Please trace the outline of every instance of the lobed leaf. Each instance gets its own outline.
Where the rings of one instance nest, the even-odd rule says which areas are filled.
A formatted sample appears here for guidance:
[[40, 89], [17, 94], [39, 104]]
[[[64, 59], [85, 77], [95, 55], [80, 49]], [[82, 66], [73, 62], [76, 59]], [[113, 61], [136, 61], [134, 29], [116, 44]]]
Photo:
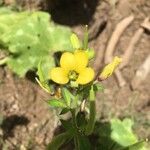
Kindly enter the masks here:
[[55, 62], [53, 56], [54, 53], [58, 51], [62, 51], [67, 50], [72, 51], [72, 47], [70, 42], [71, 30], [68, 28], [61, 26], [59, 26], [49, 22], [50, 21], [50, 17], [48, 13], [42, 12], [41, 11], [29, 12], [27, 11], [19, 13], [17, 12], [11, 11], [11, 13], [6, 13], [6, 11], [0, 9], [0, 44], [8, 50], [10, 54], [9, 59], [7, 62], [8, 66], [17, 74], [21, 77], [25, 75], [28, 70], [32, 70], [36, 69], [41, 58], [44, 65], [42, 66], [44, 75], [46, 79], [49, 79], [49, 72], [51, 68], [55, 66]]
[[121, 149], [118, 150], [147, 150], [147, 148], [145, 146], [145, 141], [140, 141], [134, 144]]
[[125, 119], [122, 121], [121, 121], [118, 119], [112, 119], [111, 122], [112, 133], [111, 134], [111, 138], [119, 144], [119, 145], [124, 146], [128, 146], [133, 144], [137, 142], [138, 140], [134, 133], [133, 134], [132, 128], [133, 122], [129, 119], [125, 118], [127, 119]]

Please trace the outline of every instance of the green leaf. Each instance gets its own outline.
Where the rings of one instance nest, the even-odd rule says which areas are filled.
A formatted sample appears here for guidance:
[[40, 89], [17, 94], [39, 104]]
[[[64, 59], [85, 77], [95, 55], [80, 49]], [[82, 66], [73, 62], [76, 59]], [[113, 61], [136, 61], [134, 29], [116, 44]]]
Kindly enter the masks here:
[[72, 134], [71, 136], [69, 132], [64, 132], [66, 133], [59, 134], [58, 136], [54, 137], [51, 143], [49, 144], [48, 145], [46, 150], [57, 150], [66, 142], [70, 141], [72, 138]]
[[[0, 7], [0, 14], [8, 14], [12, 13], [11, 9], [8, 7]], [[1, 1], [2, 0], [0, 0], [0, 1]]]
[[62, 90], [62, 95], [65, 101], [67, 106], [70, 107], [71, 99], [74, 99], [74, 97], [67, 88], [63, 87]]
[[71, 121], [69, 120], [65, 121], [67, 120], [60, 119], [62, 126], [67, 130], [72, 130], [73, 128]]
[[21, 77], [25, 75], [28, 70], [33, 70], [37, 68], [39, 63], [42, 57], [42, 68], [45, 79], [49, 79], [49, 72], [55, 65], [55, 61], [53, 55], [54, 53], [58, 51], [62, 51], [66, 50], [71, 51], [73, 50], [71, 45], [70, 38], [70, 37], [72, 33], [70, 29], [62, 26], [59, 26], [49, 22], [50, 21], [50, 17], [48, 13], [43, 12], [39, 11], [31, 12], [26, 11], [24, 12], [17, 12], [11, 11], [10, 13], [6, 13], [6, 11], [2, 11], [1, 13], [0, 11], [0, 44], [8, 50], [10, 54], [9, 59], [7, 62], [8, 66], [17, 74]]
[[140, 141], [136, 143], [128, 146], [124, 148], [118, 150], [147, 150], [145, 146], [145, 141]]
[[[94, 132], [94, 134], [99, 134], [98, 140], [97, 147], [98, 150], [104, 149], [105, 150], [148, 150], [145, 146], [145, 144], [143, 148], [141, 145], [142, 141], [138, 142], [138, 138], [136, 136], [132, 131], [133, 121], [127, 118], [122, 121], [118, 119], [112, 119], [111, 122], [102, 123], [98, 122], [97, 123]], [[134, 149], [127, 149], [129, 148], [133, 148], [136, 144], [139, 145]], [[139, 146], [140, 149], [138, 149], [138, 146]]]
[[38, 69], [37, 74], [39, 78], [40, 81], [43, 82], [45, 81], [44, 75], [42, 69], [41, 64], [41, 60], [38, 65]]
[[70, 38], [72, 45], [74, 49], [79, 49], [81, 47], [79, 39], [76, 34], [72, 34]]
[[88, 56], [88, 58], [89, 60], [94, 58], [95, 54], [95, 53], [94, 49], [88, 49], [85, 51]]
[[[37, 79], [39, 78], [35, 78], [37, 82], [40, 86], [40, 87], [46, 91], [46, 92], [51, 93], [50, 89], [45, 87], [45, 84], [44, 84]], [[47, 83], [46, 85], [48, 86]]]
[[125, 118], [127, 119], [125, 119], [122, 121], [121, 121], [118, 119], [112, 119], [111, 122], [111, 130], [112, 128], [111, 138], [115, 141], [120, 145], [125, 147], [126, 146], [132, 145], [133, 144], [137, 142], [138, 140], [134, 133], [133, 133], [132, 129], [133, 121], [130, 121], [132, 120]]
[[[116, 144], [111, 138], [110, 136], [111, 132], [111, 127], [109, 123], [105, 122], [106, 123], [96, 122], [95, 128], [94, 131], [94, 135], [97, 135], [98, 134], [97, 142], [98, 142], [96, 146], [97, 148], [97, 150], [116, 150], [118, 149], [114, 149], [111, 147], [115, 144]], [[120, 146], [119, 147], [120, 149]]]
[[85, 128], [87, 124], [86, 114], [83, 112], [78, 112], [77, 117], [76, 118], [78, 127], [84, 132], [85, 130]]
[[62, 110], [59, 115], [63, 115], [69, 112], [70, 110], [71, 109], [65, 108], [63, 109]]
[[80, 96], [81, 95], [77, 94], [73, 97], [71, 104], [70, 108], [71, 107], [73, 109], [77, 108], [79, 103], [80, 97]]
[[39, 81], [36, 77], [36, 80], [41, 87], [42, 88], [49, 93], [51, 93], [50, 86], [49, 87], [48, 82], [44, 76], [41, 65], [41, 60], [38, 65], [38, 69], [37, 74], [39, 78]]
[[88, 99], [89, 98], [90, 88], [91, 90], [91, 85], [85, 85], [87, 86], [82, 86], [82, 88], [78, 90], [78, 95], [81, 96], [83, 97], [80, 99], [84, 100], [82, 99]]
[[63, 100], [61, 99], [52, 99], [48, 101], [48, 104], [52, 107], [65, 108], [67, 107]]
[[79, 146], [80, 150], [92, 150], [92, 147], [88, 138], [89, 137], [83, 136], [78, 136], [78, 138]]
[[95, 83], [93, 86], [95, 92], [102, 91], [103, 93], [104, 89], [103, 85], [99, 83]]

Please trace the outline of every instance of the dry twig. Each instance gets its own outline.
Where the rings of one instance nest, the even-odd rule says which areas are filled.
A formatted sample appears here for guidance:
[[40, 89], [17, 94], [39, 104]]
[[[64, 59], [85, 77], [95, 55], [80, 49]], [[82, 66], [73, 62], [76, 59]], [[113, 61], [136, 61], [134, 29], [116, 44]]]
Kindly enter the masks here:
[[116, 69], [115, 73], [119, 86], [122, 87], [126, 84], [126, 82], [121, 73], [119, 69]]
[[148, 56], [139, 68], [136, 72], [136, 73], [131, 83], [132, 88], [135, 89], [140, 85], [142, 81], [144, 81], [150, 72], [150, 53]]
[[111, 24], [108, 22], [105, 29], [98, 37], [92, 44], [94, 49], [98, 51], [95, 51], [96, 54], [94, 55], [96, 56], [94, 62], [93, 66], [96, 74], [95, 77], [96, 78], [97, 78], [100, 72], [100, 69], [101, 71], [103, 67], [103, 63], [102, 62], [104, 58], [105, 51], [106, 45], [108, 38], [108, 37], [110, 33]]
[[116, 46], [120, 38], [120, 37], [124, 31], [130, 24], [134, 19], [134, 16], [133, 15], [129, 15], [131, 16], [127, 17], [124, 19], [119, 23], [118, 24], [116, 27], [116, 28], [111, 37], [108, 43], [108, 45], [106, 49], [105, 58], [105, 62], [106, 64], [111, 62], [112, 60], [113, 54]]
[[149, 27], [148, 24], [149, 18], [146, 18], [141, 25], [141, 27], [136, 31], [129, 44], [129, 45], [126, 50], [123, 56], [123, 60], [119, 67], [119, 69], [121, 69], [128, 65], [128, 64], [133, 53], [134, 48], [136, 44], [137, 44], [141, 37], [143, 32], [144, 32], [144, 29], [147, 29], [148, 31], [148, 26], [150, 29], [150, 25]]
[[[105, 63], [107, 64], [111, 62], [113, 58], [113, 54], [115, 50], [115, 48], [120, 38], [120, 37], [124, 31], [131, 23], [134, 19], [134, 16], [133, 15], [129, 15], [131, 16], [127, 17], [124, 19], [119, 23], [118, 24], [116, 27], [115, 31], [113, 33], [108, 43], [108, 45], [106, 49], [105, 56]], [[126, 83], [126, 82], [121, 73], [119, 69], [118, 68], [115, 72], [116, 77], [118, 81], [120, 87], [124, 86]]]

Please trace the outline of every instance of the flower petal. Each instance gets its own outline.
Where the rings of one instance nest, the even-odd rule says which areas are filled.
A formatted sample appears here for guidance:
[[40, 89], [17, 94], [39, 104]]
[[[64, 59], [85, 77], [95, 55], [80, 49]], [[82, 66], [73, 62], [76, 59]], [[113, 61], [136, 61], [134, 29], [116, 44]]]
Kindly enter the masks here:
[[82, 50], [76, 50], [74, 54], [75, 58], [76, 66], [75, 72], [76, 71], [79, 73], [82, 69], [83, 71], [83, 67], [84, 69], [88, 64], [88, 56], [86, 52]]
[[79, 76], [77, 80], [75, 81], [79, 84], [86, 84], [90, 82], [94, 79], [94, 74], [95, 76], [94, 70], [91, 68], [90, 67], [83, 69], [79, 74]]
[[113, 61], [104, 67], [103, 71], [102, 72], [99, 77], [102, 81], [103, 80], [107, 78], [112, 75], [115, 70], [120, 63], [121, 63], [122, 59], [116, 56], [117, 57], [114, 57]]
[[59, 67], [57, 67], [53, 68], [50, 72], [50, 76], [51, 80], [52, 80], [57, 83], [60, 84], [66, 84], [69, 80], [67, 74], [67, 73], [63, 68]]
[[69, 52], [64, 52], [66, 53], [63, 53], [60, 59], [60, 66], [65, 69], [68, 70], [74, 70], [75, 68], [75, 63], [76, 65], [75, 60], [74, 54], [73, 54]]

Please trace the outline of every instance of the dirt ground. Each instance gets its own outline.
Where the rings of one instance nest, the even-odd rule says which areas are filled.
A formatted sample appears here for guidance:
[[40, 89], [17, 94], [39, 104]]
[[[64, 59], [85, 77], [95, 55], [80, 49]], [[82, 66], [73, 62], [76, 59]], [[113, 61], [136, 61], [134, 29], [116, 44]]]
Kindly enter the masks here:
[[[0, 66], [0, 73], [0, 123], [3, 118], [3, 122], [0, 129], [0, 147], [8, 147], [8, 150], [44, 150], [46, 145], [52, 138], [55, 130], [59, 123], [54, 111], [49, 108], [44, 101], [44, 100], [49, 98], [49, 95], [40, 89], [40, 88], [33, 79], [35, 74], [28, 73], [26, 79], [20, 79], [11, 72], [7, 66]], [[94, 48], [96, 52], [96, 58], [93, 64], [96, 71], [104, 65], [104, 53], [109, 39], [117, 24], [124, 18], [132, 14], [136, 17], [134, 20], [123, 34], [121, 37], [117, 46], [115, 54], [119, 56], [123, 54], [135, 32], [146, 17], [150, 16], [150, 0], [112, 0], [111, 4], [108, 0], [60, 0], [51, 1], [31, 0], [33, 1], [24, 0], [24, 2], [19, 4], [29, 9], [41, 9], [50, 12], [53, 20], [57, 23], [71, 27], [73, 31], [82, 37], [84, 24], [89, 24], [90, 40], [90, 47]], [[150, 74], [142, 81], [140, 85], [135, 88], [131, 88], [131, 82], [134, 77], [136, 71], [150, 53], [150, 34], [145, 31], [135, 48], [129, 64], [125, 68], [121, 70], [123, 76], [126, 81], [126, 85], [120, 88], [114, 75], [107, 80], [102, 82], [105, 88], [104, 93], [97, 93], [97, 103], [98, 119], [108, 120], [112, 117], [121, 117], [119, 118], [128, 117], [133, 118], [135, 122], [134, 130], [142, 138], [150, 138]], [[7, 6], [14, 2], [6, 0]]]

